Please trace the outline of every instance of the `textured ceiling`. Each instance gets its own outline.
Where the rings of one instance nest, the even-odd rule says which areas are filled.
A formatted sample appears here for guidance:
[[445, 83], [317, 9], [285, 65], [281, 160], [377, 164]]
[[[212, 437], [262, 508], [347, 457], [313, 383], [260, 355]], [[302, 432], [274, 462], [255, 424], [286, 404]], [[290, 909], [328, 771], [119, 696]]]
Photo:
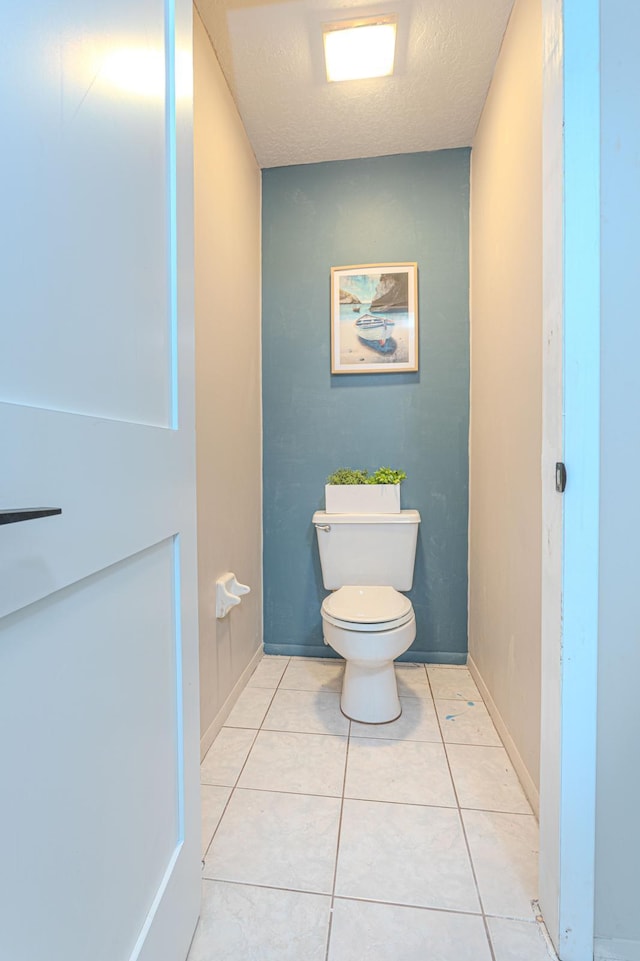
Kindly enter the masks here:
[[[195, 0], [208, 32], [261, 167], [267, 167], [450, 148], [471, 145], [514, 0], [398, 0], [385, 4], [363, 5], [354, 0], [329, 0], [323, 3], [306, 0], [278, 3], [252, 0]], [[342, 19], [396, 12], [399, 19], [395, 74], [391, 77], [329, 84], [325, 81], [321, 24]]]

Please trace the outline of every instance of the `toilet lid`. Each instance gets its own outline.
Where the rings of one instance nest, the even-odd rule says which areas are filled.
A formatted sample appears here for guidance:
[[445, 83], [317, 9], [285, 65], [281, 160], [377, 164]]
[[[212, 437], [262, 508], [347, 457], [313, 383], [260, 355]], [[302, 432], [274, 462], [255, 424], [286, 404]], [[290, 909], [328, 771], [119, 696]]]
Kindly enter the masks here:
[[365, 624], [381, 624], [402, 618], [411, 612], [412, 608], [410, 600], [390, 586], [343, 586], [324, 599], [322, 610], [332, 617], [342, 621]]

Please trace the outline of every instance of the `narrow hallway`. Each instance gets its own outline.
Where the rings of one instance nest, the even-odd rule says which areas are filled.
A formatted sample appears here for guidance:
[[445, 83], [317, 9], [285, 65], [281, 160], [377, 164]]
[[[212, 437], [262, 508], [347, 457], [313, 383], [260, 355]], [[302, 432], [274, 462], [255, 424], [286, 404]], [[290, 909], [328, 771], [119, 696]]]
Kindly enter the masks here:
[[421, 961], [548, 961], [550, 954], [530, 902], [536, 897], [537, 823], [471, 676], [464, 667], [396, 664], [403, 714], [399, 720], [379, 727], [351, 722], [340, 713], [339, 700], [343, 661], [304, 658], [264, 657], [202, 764], [203, 832], [203, 899], [201, 915], [188, 961]]

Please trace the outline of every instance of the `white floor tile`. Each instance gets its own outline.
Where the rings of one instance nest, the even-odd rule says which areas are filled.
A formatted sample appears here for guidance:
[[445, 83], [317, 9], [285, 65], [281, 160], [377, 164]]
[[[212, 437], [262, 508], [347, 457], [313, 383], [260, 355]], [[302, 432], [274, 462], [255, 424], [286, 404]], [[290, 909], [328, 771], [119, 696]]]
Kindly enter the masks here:
[[235, 881], [330, 894], [333, 877], [340, 810], [339, 798], [319, 797], [239, 789], [234, 792], [205, 859], [204, 878]]
[[427, 671], [434, 698], [448, 699], [476, 700], [481, 701], [480, 693], [467, 667], [452, 667], [427, 665]]
[[336, 693], [289, 690], [278, 689], [263, 724], [264, 729], [308, 733], [345, 735], [349, 732], [349, 721], [340, 711], [340, 695]]
[[402, 715], [396, 720], [388, 723], [375, 725], [356, 722], [352, 722], [351, 735], [357, 737], [441, 742], [441, 736], [433, 703], [430, 699], [400, 696], [400, 701], [402, 709]]
[[280, 682], [283, 674], [289, 662], [289, 658], [277, 656], [265, 655], [260, 662], [248, 682], [247, 687], [255, 687], [269, 689], [275, 689]]
[[487, 914], [526, 920], [531, 919], [531, 900], [537, 898], [538, 833], [537, 822], [533, 816], [463, 810], [462, 814], [484, 909]]
[[326, 659], [292, 658], [283, 676], [280, 687], [284, 689], [289, 689], [307, 691], [319, 691], [340, 692], [344, 670], [344, 661], [340, 659]]
[[255, 729], [260, 727], [273, 697], [275, 692], [271, 689], [265, 689], [254, 687], [246, 687], [240, 696], [226, 721], [226, 727], [247, 728]]
[[431, 698], [431, 693], [425, 667], [423, 664], [405, 663], [396, 663], [394, 666], [398, 687], [398, 695]]
[[444, 699], [435, 699], [435, 706], [441, 726], [443, 739], [447, 743], [484, 744], [494, 746], [501, 746], [501, 742], [485, 706], [481, 701]]
[[492, 961], [482, 917], [391, 905], [341, 900], [337, 899], [334, 906], [328, 961], [420, 961]]
[[533, 814], [505, 748], [477, 745], [447, 744], [446, 749], [459, 801], [461, 807], [493, 811], [526, 814]]
[[248, 755], [257, 733], [255, 730], [230, 728], [224, 727], [218, 734], [201, 765], [201, 783], [226, 786], [234, 786]]
[[328, 927], [330, 898], [322, 896], [211, 881], [204, 881], [201, 916], [187, 961], [286, 961], [324, 961]]
[[553, 959], [557, 961], [557, 956], [551, 953], [543, 936], [537, 924], [503, 919], [489, 918], [488, 924], [495, 955], [495, 961], [549, 961]]
[[458, 811], [439, 808], [354, 800], [345, 800], [344, 804], [335, 894], [341, 896], [473, 912], [480, 910]]
[[202, 839], [201, 851], [204, 856], [219, 822], [231, 793], [232, 788], [209, 785], [201, 785], [201, 805], [202, 817], [201, 821]]
[[239, 787], [306, 794], [314, 794], [341, 797], [343, 788], [347, 743], [346, 737], [302, 733], [278, 732], [263, 730], [258, 735], [238, 783]]
[[[333, 884], [343, 785], [345, 793], [329, 961], [489, 961], [491, 954], [480, 912], [486, 911], [496, 961], [550, 961], [545, 942], [532, 918], [531, 900], [537, 895], [537, 824], [468, 669], [458, 666], [396, 664], [403, 716], [382, 726], [348, 722], [339, 707], [343, 662], [337, 659], [264, 657], [202, 764], [203, 850], [206, 846], [203, 914], [187, 961], [325, 961], [330, 895]], [[457, 792], [482, 902], [481, 907], [456, 803]]]
[[443, 744], [436, 743], [369, 738], [352, 738], [349, 747], [345, 796], [351, 798], [456, 807], [456, 801]]

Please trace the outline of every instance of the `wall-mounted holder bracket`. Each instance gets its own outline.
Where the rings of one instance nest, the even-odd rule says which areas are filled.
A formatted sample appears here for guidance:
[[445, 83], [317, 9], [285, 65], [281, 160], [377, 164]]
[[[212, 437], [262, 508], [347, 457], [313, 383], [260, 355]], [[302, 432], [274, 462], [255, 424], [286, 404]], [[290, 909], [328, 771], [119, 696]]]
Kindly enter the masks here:
[[231, 609], [231, 608], [240, 604], [241, 596], [250, 592], [250, 587], [239, 583], [236, 578], [235, 574], [227, 572], [216, 580], [216, 618], [220, 619], [225, 617]]

